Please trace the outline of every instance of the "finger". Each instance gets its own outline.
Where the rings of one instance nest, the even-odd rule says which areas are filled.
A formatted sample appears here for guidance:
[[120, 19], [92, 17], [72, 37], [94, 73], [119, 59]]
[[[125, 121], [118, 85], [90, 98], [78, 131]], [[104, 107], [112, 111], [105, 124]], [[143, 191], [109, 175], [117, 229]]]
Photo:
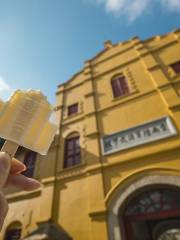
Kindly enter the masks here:
[[37, 189], [42, 186], [40, 182], [34, 179], [23, 176], [25, 175], [18, 174], [16, 175], [9, 175], [7, 181], [5, 185], [5, 187], [11, 186], [15, 187], [20, 190], [31, 191]]
[[21, 162], [14, 158], [13, 158], [11, 163], [10, 174], [17, 174], [22, 172], [26, 170], [26, 166]]
[[3, 224], [9, 208], [8, 205], [8, 204], [5, 198], [3, 193], [1, 191], [0, 193], [0, 231], [1, 231]]
[[9, 174], [10, 167], [11, 163], [11, 159], [9, 155], [8, 154], [4, 152], [0, 152], [0, 190], [3, 187], [6, 181]]

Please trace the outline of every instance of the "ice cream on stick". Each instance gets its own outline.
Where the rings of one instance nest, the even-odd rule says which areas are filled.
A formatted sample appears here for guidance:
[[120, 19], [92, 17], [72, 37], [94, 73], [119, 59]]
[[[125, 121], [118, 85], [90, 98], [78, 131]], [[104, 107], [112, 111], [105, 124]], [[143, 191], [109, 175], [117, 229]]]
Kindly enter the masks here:
[[1, 150], [7, 152], [12, 158], [16, 152], [19, 145], [44, 155], [46, 154], [55, 135], [57, 128], [57, 126], [49, 121], [50, 116], [52, 112], [52, 106], [48, 102], [45, 96], [39, 91], [32, 90], [24, 91], [18, 90], [11, 96], [10, 100], [4, 103], [0, 101], [0, 137], [7, 139]]

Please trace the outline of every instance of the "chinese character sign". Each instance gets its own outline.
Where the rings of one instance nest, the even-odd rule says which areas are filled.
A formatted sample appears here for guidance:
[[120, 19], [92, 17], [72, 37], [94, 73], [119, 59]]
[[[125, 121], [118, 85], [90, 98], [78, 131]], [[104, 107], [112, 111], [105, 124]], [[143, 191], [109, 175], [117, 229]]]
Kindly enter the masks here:
[[102, 144], [103, 154], [107, 154], [136, 146], [151, 142], [165, 138], [176, 135], [177, 133], [175, 128], [170, 118], [169, 117], [165, 117], [160, 119], [137, 126], [134, 127], [126, 130], [115, 133], [111, 135], [105, 136], [102, 139]]

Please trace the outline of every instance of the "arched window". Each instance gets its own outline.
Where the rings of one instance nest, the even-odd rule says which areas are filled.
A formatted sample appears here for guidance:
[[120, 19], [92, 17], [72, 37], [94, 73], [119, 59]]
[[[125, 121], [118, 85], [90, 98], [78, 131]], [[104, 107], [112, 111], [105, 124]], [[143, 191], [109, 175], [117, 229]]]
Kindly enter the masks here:
[[25, 155], [24, 160], [24, 164], [25, 164], [27, 168], [26, 171], [25, 170], [22, 174], [25, 176], [29, 177], [33, 177], [35, 166], [36, 161], [37, 153], [32, 151], [28, 151]]
[[4, 240], [19, 240], [21, 239], [22, 227], [21, 223], [17, 222], [12, 223], [9, 227], [8, 227], [6, 231]]
[[113, 96], [116, 97], [122, 96], [130, 92], [128, 85], [127, 80], [124, 76], [118, 76], [116, 77], [111, 80], [111, 84], [113, 93]]
[[172, 210], [176, 209], [180, 209], [180, 193], [172, 190], [170, 189], [156, 189], [158, 190], [153, 190], [145, 192], [141, 194], [131, 202], [125, 212], [125, 216], [129, 216], [142, 214], [155, 213], [159, 212]]
[[127, 240], [137, 239], [138, 240], [150, 240], [154, 239], [158, 240], [173, 239], [177, 239], [173, 237], [178, 234], [180, 231], [180, 192], [173, 189], [163, 188], [158, 189], [152, 189], [142, 193], [130, 201], [127, 207], [124, 212], [122, 218], [119, 212], [119, 219], [123, 219]]
[[80, 139], [79, 135], [75, 134], [76, 135], [72, 135], [65, 139], [65, 143], [64, 156], [64, 168], [67, 168], [72, 166], [77, 165], [81, 163], [81, 157], [80, 142], [79, 144]]

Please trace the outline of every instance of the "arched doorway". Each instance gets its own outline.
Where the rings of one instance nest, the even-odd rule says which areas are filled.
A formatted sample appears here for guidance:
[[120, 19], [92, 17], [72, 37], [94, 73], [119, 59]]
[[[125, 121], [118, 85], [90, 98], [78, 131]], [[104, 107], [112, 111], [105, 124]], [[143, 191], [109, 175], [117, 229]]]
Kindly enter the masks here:
[[180, 240], [180, 192], [172, 188], [163, 187], [159, 188], [153, 188], [147, 189], [137, 195], [129, 200], [127, 205], [124, 210], [123, 214], [119, 214], [119, 219], [123, 220], [125, 231], [126, 239], [129, 240]]

